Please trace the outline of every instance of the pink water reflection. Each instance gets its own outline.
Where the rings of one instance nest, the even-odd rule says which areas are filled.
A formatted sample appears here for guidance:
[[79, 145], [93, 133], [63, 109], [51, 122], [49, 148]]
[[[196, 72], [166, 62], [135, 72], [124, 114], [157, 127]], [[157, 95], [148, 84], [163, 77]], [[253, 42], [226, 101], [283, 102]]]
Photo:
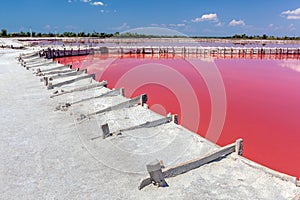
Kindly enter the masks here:
[[[217, 144], [224, 145], [232, 142], [238, 138], [244, 138], [244, 156], [250, 159], [279, 171], [300, 177], [300, 126], [299, 120], [300, 116], [300, 63], [298, 59], [279, 59], [268, 57], [268, 59], [238, 58], [208, 58], [220, 71], [226, 91], [227, 106], [225, 123]], [[161, 57], [149, 55], [128, 55], [120, 57], [93, 55], [87, 56], [64, 58], [59, 59], [63, 64], [73, 63], [74, 67], [87, 68], [89, 73], [96, 73], [96, 80], [108, 80], [110, 88], [119, 87], [125, 87], [125, 96], [132, 97], [144, 93], [148, 94], [149, 99], [148, 104], [151, 109], [163, 115], [170, 112], [179, 114], [180, 123], [187, 128], [205, 137], [212, 119], [212, 105], [211, 96], [205, 81], [192, 64], [180, 56], [167, 56]], [[207, 65], [207, 59], [197, 58], [201, 65]]]

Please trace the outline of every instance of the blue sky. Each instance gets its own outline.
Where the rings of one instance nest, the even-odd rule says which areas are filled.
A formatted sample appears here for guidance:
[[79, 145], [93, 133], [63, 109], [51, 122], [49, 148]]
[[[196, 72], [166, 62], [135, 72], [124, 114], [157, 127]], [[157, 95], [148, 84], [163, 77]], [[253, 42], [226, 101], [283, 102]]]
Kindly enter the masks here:
[[234, 34], [260, 35], [265, 34], [279, 36], [300, 36], [300, 0], [189, 0], [182, 1], [174, 0], [78, 0], [7, 0], [0, 3], [0, 28], [5, 28], [10, 32], [22, 31], [27, 32], [30, 28], [36, 32], [58, 32], [71, 31], [78, 32], [82, 31], [87, 32], [109, 32], [107, 33], [121, 32], [135, 28], [144, 27], [161, 27], [174, 29], [187, 35], [210, 36], [230, 36]]

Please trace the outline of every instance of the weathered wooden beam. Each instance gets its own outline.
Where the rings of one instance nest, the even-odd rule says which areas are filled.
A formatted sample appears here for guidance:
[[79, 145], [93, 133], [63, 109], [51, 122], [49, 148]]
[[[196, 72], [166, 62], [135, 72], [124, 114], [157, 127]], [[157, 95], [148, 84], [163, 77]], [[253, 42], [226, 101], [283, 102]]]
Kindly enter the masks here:
[[168, 117], [166, 117], [159, 119], [151, 121], [148, 121], [142, 124], [141, 124], [134, 126], [128, 128], [120, 129], [121, 132], [126, 131], [127, 131], [143, 128], [149, 128], [159, 126], [163, 124], [164, 124], [168, 123], [172, 121], [172, 116]]
[[113, 96], [122, 95], [123, 88], [119, 88], [119, 89], [112, 90], [108, 92], [101, 94], [100, 95], [86, 98], [72, 103], [70, 104], [72, 105], [80, 103], [91, 100], [104, 97], [107, 96]]
[[63, 92], [52, 95], [49, 97], [51, 98], [62, 95], [74, 92], [82, 91], [94, 88], [100, 87], [104, 87], [109, 83], [105, 80], [99, 83], [91, 84], [87, 85], [72, 89], [72, 90], [67, 91], [63, 91]]
[[52, 80], [62, 78], [74, 76], [80, 75], [88, 72], [87, 71], [86, 69], [82, 70], [73, 70], [73, 72], [67, 73], [59, 73], [56, 75], [55, 75], [48, 77], [51, 81], [52, 78]]
[[165, 178], [172, 177], [185, 173], [189, 171], [200, 167], [201, 166], [218, 159], [234, 152], [235, 152], [235, 143], [233, 144], [228, 145], [224, 147], [223, 147], [215, 152], [209, 154], [201, 158], [194, 159], [180, 164], [173, 167], [168, 168], [164, 169], [163, 173]]
[[[137, 129], [142, 128], [147, 128], [154, 127], [171, 122], [172, 118], [172, 116], [168, 117], [166, 117], [161, 119], [150, 121], [148, 121], [145, 123], [138, 125], [127, 128], [122, 129], [118, 130], [115, 132], [105, 132], [110, 129], [109, 128], [108, 124], [105, 124], [105, 130], [104, 131], [102, 126], [104, 126], [104, 125], [101, 126], [102, 128], [103, 133], [105, 133], [105, 137], [102, 138], [105, 139], [107, 137], [114, 135], [119, 135], [124, 131], [128, 131]], [[100, 136], [90, 139], [92, 140], [100, 138]]]
[[53, 89], [55, 87], [60, 87], [66, 85], [71, 84], [77, 81], [89, 78], [91, 78], [95, 79], [95, 74], [91, 74], [87, 75], [79, 77], [69, 80], [54, 84], [53, 83], [51, 87], [48, 87], [48, 89]]
[[86, 117], [88, 117], [99, 114], [107, 112], [114, 110], [119, 110], [119, 109], [132, 107], [138, 104], [143, 105], [147, 100], [147, 95], [145, 94], [143, 94], [127, 101], [120, 103], [116, 105], [111, 106], [107, 108], [100, 110], [97, 111], [86, 115]]
[[23, 62], [24, 62], [28, 63], [26, 64], [33, 63], [44, 61], [48, 61], [50, 60], [43, 57], [37, 56], [35, 57], [33, 57], [26, 59], [21, 58], [22, 63]]
[[22, 54], [19, 56], [23, 59], [29, 58], [37, 56], [39, 56], [39, 52], [34, 52], [32, 53], [26, 54]]
[[[67, 73], [74, 72], [74, 70], [76, 71], [78, 69], [65, 69], [67, 70], [60, 69], [62, 70], [56, 70], [44, 73], [41, 71], [41, 73], [45, 76], [57, 74], [62, 74]], [[36, 69], [39, 70], [39, 69], [40, 68]]]
[[[235, 152], [235, 147], [236, 143], [234, 143], [223, 147], [216, 151], [211, 153], [201, 158], [197, 158], [183, 163], [181, 163], [172, 167], [162, 169], [162, 173], [164, 178], [174, 177], [178, 175], [182, 174], [194, 169], [199, 168], [199, 167], [209, 163], [218, 159], [226, 156], [231, 153]], [[144, 187], [145, 187], [150, 184], [149, 181], [149, 177], [145, 177], [140, 184], [139, 188], [140, 190]]]
[[238, 139], [237, 141], [236, 139], [235, 151], [238, 155], [242, 156], [243, 154], [243, 140], [242, 139]]
[[23, 66], [27, 68], [25, 69], [37, 68], [35, 67], [46, 66], [51, 64], [55, 64], [57, 62], [52, 61], [48, 61], [48, 62], [36, 64], [37, 65], [31, 65], [29, 66], [25, 65]]
[[32, 59], [20, 59], [21, 64], [22, 66], [26, 64], [33, 64], [38, 63], [42, 61], [42, 62], [45, 61], [49, 60], [42, 57], [35, 57]]
[[155, 185], [159, 187], [167, 187], [168, 185], [162, 172], [162, 168], [161, 163], [157, 160], [154, 161], [146, 165], [147, 170], [150, 176], [151, 182]]
[[65, 68], [71, 69], [72, 65], [63, 65], [65, 66], [60, 66], [52, 68], [48, 68], [48, 69], [41, 70], [42, 73], [49, 72], [50, 72], [54, 70], [66, 69]]

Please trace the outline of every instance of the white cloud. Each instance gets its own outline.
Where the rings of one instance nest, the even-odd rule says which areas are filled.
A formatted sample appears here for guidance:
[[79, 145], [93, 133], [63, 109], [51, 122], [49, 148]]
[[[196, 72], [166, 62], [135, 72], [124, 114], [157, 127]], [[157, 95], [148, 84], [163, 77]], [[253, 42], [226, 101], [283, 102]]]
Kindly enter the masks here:
[[91, 5], [96, 6], [103, 6], [104, 4], [104, 3], [99, 1], [97, 2], [91, 2]]
[[237, 20], [233, 19], [229, 24], [229, 26], [245, 26], [246, 25], [244, 21], [242, 20]]
[[205, 21], [213, 21], [218, 22], [218, 18], [216, 13], [212, 13], [210, 14], [205, 14], [200, 17], [201, 18], [196, 18], [192, 20], [191, 21], [195, 23]]
[[214, 26], [219, 27], [221, 27], [225, 24], [221, 22], [218, 23]]
[[282, 16], [287, 18], [288, 19], [300, 19], [300, 8], [298, 8], [294, 10], [288, 10], [281, 13]]
[[86, 3], [91, 2], [91, 0], [79, 0], [82, 2]]
[[[172, 27], [183, 27], [187, 25], [183, 23], [178, 23], [180, 24], [170, 24], [167, 26]], [[163, 26], [166, 27], [166, 25]]]
[[182, 27], [186, 26], [186, 24], [181, 23], [176, 25], [178, 26], [176, 27]]

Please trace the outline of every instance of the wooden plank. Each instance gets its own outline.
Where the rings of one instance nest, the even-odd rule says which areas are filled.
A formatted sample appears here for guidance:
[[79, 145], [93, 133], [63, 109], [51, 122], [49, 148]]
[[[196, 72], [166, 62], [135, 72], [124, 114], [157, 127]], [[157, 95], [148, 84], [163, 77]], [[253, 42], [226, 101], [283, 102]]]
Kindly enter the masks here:
[[[235, 152], [235, 147], [236, 143], [234, 143], [223, 147], [216, 151], [211, 153], [203, 157], [194, 159], [174, 166], [162, 169], [162, 173], [164, 178], [168, 178], [177, 176], [178, 175], [182, 174], [194, 169], [199, 168], [199, 167], [221, 158], [226, 156], [234, 152]], [[138, 188], [140, 190], [148, 185], [150, 185], [152, 182], [150, 177], [145, 177], [141, 182]]]
[[234, 152], [235, 152], [235, 143], [228, 145], [215, 152], [209, 154], [201, 158], [194, 159], [169, 168], [163, 169], [163, 173], [165, 178], [177, 176], [177, 175], [185, 173], [189, 171], [200, 167], [201, 166], [218, 159]]
[[66, 70], [56, 70], [44, 73], [42, 73], [44, 76], [58, 74], [62, 74], [66, 73], [75, 72], [73, 71], [77, 69], [68, 69]]
[[24, 67], [27, 67], [25, 68], [29, 69], [37, 67], [44, 66], [51, 64], [53, 64], [58, 63], [53, 61], [48, 61], [48, 62], [36, 64], [37, 65], [31, 65], [29, 66], [25, 64]]
[[66, 85], [71, 84], [77, 81], [89, 78], [91, 78], [95, 79], [95, 74], [90, 74], [88, 75], [87, 75], [79, 77], [69, 80], [54, 84], [53, 84], [51, 88], [47, 88], [49, 89], [53, 89], [55, 87], [60, 87]]
[[90, 117], [90, 116], [99, 114], [107, 112], [114, 110], [119, 110], [119, 109], [132, 107], [138, 104], [143, 105], [147, 100], [147, 95], [145, 94], [143, 94], [127, 101], [117, 104], [101, 110], [99, 110], [90, 114], [87, 114], [86, 117]]
[[86, 98], [72, 103], [70, 104], [72, 105], [80, 103], [91, 100], [104, 97], [107, 96], [113, 96], [122, 95], [123, 88], [119, 88], [119, 89], [112, 90], [103, 94], [99, 94], [101, 95]]
[[52, 78], [52, 80], [56, 79], [63, 78], [67, 77], [80, 75], [87, 72], [86, 68], [85, 70], [81, 70], [77, 71], [73, 70], [73, 72], [67, 73], [59, 73], [56, 75], [55, 75], [48, 77], [51, 81]]
[[45, 57], [40, 57], [38, 56], [33, 58], [27, 59], [22, 59], [22, 62], [25, 63], [30, 64], [28, 63], [33, 63], [46, 60], [49, 60], [44, 58]]
[[27, 57], [27, 59], [32, 57], [39, 56], [39, 52], [32, 52], [34, 53], [27, 54], [23, 55], [25, 54], [22, 55], [21, 53], [20, 57], [23, 59], [26, 59]]
[[42, 73], [46, 72], [50, 72], [50, 71], [63, 69], [68, 68], [69, 69], [73, 66], [71, 65], [63, 65], [65, 66], [60, 66], [56, 67], [43, 70], [41, 70]]
[[143, 128], [149, 128], [158, 126], [164, 124], [168, 123], [172, 121], [172, 116], [168, 117], [166, 117], [159, 119], [151, 121], [148, 121], [142, 124], [138, 125], [123, 129], [119, 130], [122, 132], [123, 131], [127, 131]]
[[50, 98], [51, 98], [62, 95], [74, 92], [82, 91], [90, 89], [99, 87], [103, 87], [107, 85], [108, 84], [107, 81], [103, 80], [105, 81], [103, 81], [99, 83], [87, 85], [72, 89], [72, 90], [61, 92], [63, 93], [58, 93], [50, 96]]

